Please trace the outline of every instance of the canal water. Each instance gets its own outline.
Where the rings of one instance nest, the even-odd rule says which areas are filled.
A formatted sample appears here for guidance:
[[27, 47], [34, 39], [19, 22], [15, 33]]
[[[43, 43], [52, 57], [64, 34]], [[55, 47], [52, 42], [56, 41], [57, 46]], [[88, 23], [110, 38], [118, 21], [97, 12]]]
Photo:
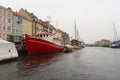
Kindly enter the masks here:
[[97, 47], [86, 47], [86, 48], [79, 50], [77, 50], [71, 53], [61, 53], [42, 55], [23, 56], [21, 56], [17, 59], [18, 60], [1, 63], [0, 64], [0, 80], [120, 80], [120, 49], [103, 48]]

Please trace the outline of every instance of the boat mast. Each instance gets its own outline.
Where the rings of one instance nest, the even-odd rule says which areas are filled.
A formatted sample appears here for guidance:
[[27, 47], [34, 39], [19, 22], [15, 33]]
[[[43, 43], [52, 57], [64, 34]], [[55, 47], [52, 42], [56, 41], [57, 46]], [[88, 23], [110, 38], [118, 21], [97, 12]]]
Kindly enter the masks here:
[[79, 34], [78, 29], [76, 25], [76, 20], [75, 22], [74, 29], [75, 33], [74, 31], [75, 35], [75, 39], [78, 40], [79, 40]]
[[113, 22], [114, 32], [114, 41], [118, 41], [118, 37], [116, 28], [115, 27], [115, 22]]
[[74, 29], [75, 33], [74, 31], [75, 35], [75, 39], [77, 39], [77, 35], [76, 28], [76, 21], [75, 19]]
[[77, 40], [79, 40], [79, 36], [78, 29], [77, 27]]

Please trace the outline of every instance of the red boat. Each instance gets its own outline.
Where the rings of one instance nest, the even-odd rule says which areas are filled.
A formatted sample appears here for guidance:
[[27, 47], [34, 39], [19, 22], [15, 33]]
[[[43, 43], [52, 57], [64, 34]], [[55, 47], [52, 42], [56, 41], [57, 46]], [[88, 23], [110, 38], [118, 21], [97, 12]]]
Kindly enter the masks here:
[[48, 53], [52, 53], [61, 52], [63, 49], [63, 45], [62, 47], [61, 43], [59, 39], [58, 40], [54, 40], [54, 39], [51, 33], [46, 32], [42, 32], [37, 34], [33, 37], [31, 37], [26, 34], [25, 36], [26, 42], [27, 53], [29, 54], [33, 54]]

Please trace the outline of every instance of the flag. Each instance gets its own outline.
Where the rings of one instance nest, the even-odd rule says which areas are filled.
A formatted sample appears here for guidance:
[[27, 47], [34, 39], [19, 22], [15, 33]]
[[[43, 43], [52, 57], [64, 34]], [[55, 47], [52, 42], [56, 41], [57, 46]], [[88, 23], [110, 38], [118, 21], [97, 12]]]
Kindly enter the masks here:
[[20, 24], [22, 23], [22, 18], [20, 17], [18, 17], [17, 23]]

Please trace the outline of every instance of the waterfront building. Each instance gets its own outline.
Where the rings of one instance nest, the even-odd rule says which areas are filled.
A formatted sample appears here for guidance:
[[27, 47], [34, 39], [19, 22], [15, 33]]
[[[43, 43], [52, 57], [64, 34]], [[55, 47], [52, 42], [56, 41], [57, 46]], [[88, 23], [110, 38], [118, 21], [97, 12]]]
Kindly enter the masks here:
[[8, 41], [11, 41], [12, 29], [12, 12], [11, 8], [6, 8], [2, 6], [0, 6], [0, 38]]
[[25, 11], [22, 7], [19, 12], [19, 13], [23, 15], [27, 18], [32, 22], [32, 35], [33, 35], [39, 32], [42, 32], [43, 29], [42, 20], [40, 20], [37, 16], [32, 13], [28, 12], [25, 8]]
[[22, 40], [23, 38], [23, 19], [22, 15], [18, 14], [20, 13], [14, 12], [13, 13], [13, 23], [12, 21], [13, 25], [12, 25], [13, 27], [12, 30], [13, 28], [12, 35], [13, 42], [17, 42]]
[[[16, 35], [20, 35], [22, 38], [25, 37], [25, 34], [32, 35], [32, 21], [28, 18], [27, 17], [17, 12], [14, 12], [14, 19], [13, 22], [15, 23], [13, 24], [13, 28], [14, 29], [13, 32], [15, 35], [16, 31], [15, 30], [18, 30], [18, 31]], [[21, 27], [20, 29], [19, 27]], [[16, 23], [17, 20], [17, 23]], [[17, 25], [15, 26], [15, 25]], [[17, 28], [16, 27], [17, 27]], [[19, 29], [19, 30], [18, 30]]]
[[[31, 13], [25, 9], [25, 11], [22, 7], [19, 12], [20, 14], [25, 16], [27, 19], [31, 20], [32, 24], [32, 35], [33, 35], [40, 32], [48, 32], [52, 33], [54, 37], [54, 38], [58, 38], [58, 39], [63, 41], [61, 42], [65, 44], [69, 43], [69, 35], [61, 30], [59, 29], [55, 29], [53, 25], [50, 24], [50, 21], [43, 21], [37, 17], [37, 16], [32, 13]], [[57, 34], [54, 35], [55, 32]]]
[[54, 28], [53, 25], [51, 25], [49, 21], [43, 21], [43, 30], [44, 32], [48, 32], [53, 33]]
[[102, 39], [101, 42], [102, 42], [101, 46], [104, 47], [110, 47], [111, 45], [111, 41], [110, 40]]
[[54, 38], [56, 38], [60, 39], [63, 45], [71, 43], [70, 42], [69, 34], [66, 34], [68, 33], [61, 31], [63, 30], [58, 29], [54, 29], [54, 31], [53, 29], [54, 35], [53, 34]]
[[54, 38], [58, 38], [62, 40], [62, 30], [58, 29], [57, 29], [54, 31], [55, 35], [54, 33]]
[[[25, 34], [32, 35], [32, 21], [25, 16], [24, 15], [23, 22], [23, 37], [25, 37]], [[23, 15], [22, 14], [22, 16], [23, 16]]]
[[110, 40], [102, 39], [101, 41], [97, 41], [94, 43], [96, 46], [103, 47], [110, 47], [111, 43], [111, 41]]
[[70, 44], [70, 39], [69, 34], [68, 34], [65, 32], [63, 32], [63, 37], [62, 35], [64, 43], [65, 44]]
[[43, 31], [43, 27], [41, 19], [38, 23], [37, 21], [35, 25], [36, 27], [35, 31], [37, 31], [34, 33], [38, 33]]

